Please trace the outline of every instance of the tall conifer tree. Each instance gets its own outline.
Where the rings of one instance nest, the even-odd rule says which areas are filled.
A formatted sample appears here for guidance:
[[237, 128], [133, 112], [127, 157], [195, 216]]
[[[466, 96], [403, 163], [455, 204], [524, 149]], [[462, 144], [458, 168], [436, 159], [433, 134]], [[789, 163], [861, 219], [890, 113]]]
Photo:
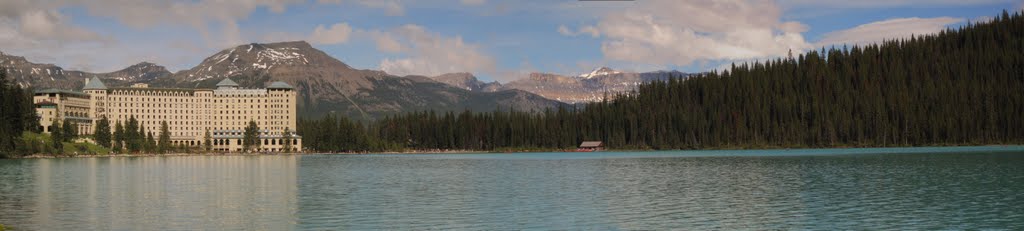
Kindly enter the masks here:
[[157, 146], [157, 152], [161, 153], [165, 153], [167, 151], [171, 148], [170, 143], [170, 135], [168, 123], [166, 121], [162, 121]]
[[95, 140], [99, 145], [107, 148], [111, 148], [111, 132], [110, 125], [109, 121], [106, 116], [102, 116], [100, 120], [97, 121], [93, 134]]

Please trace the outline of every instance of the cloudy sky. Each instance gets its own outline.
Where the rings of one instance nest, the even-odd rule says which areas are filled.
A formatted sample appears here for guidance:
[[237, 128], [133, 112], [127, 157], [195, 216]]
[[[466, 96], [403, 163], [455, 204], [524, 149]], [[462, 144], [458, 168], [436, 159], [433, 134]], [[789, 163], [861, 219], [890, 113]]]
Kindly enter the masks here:
[[729, 63], [763, 59], [834, 45], [872, 43], [883, 39], [930, 33], [971, 22], [984, 21], [1005, 9], [1013, 11], [1024, 9], [1024, 0], [706, 0], [565, 1], [545, 0], [529, 1], [467, 0], [199, 0], [177, 1], [149, 0], [1, 0], [0, 5], [0, 52], [27, 57], [30, 61], [55, 64], [71, 69], [99, 72], [113, 71], [143, 61], [164, 65], [173, 71], [190, 68], [217, 51], [246, 43], [303, 40], [356, 68], [383, 70], [396, 75], [416, 74], [433, 75], [450, 72], [471, 72], [485, 80], [509, 81], [530, 71], [575, 74], [602, 66], [631, 71], [676, 70], [695, 72], [719, 68]]

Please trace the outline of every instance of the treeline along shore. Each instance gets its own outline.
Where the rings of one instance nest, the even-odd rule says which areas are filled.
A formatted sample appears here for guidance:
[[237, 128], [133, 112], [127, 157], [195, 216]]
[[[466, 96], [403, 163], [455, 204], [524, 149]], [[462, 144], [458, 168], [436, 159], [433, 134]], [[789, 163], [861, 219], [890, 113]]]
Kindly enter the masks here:
[[[1011, 144], [1024, 144], [1024, 12], [1004, 12], [987, 22], [969, 24], [935, 34], [887, 41], [877, 44], [823, 48], [772, 60], [734, 65], [726, 70], [640, 85], [635, 92], [615, 96], [610, 100], [537, 112], [506, 110], [487, 112], [426, 111], [395, 115], [369, 122], [355, 122], [347, 118], [330, 116], [299, 120], [296, 133], [302, 136], [306, 152], [399, 152], [411, 150], [468, 150], [506, 152], [574, 149], [583, 140], [603, 141], [609, 149], [670, 150], [675, 149], [928, 146]], [[38, 122], [33, 119], [30, 96], [17, 85], [5, 80], [0, 88], [4, 103], [0, 128], [0, 153], [12, 153], [27, 136], [21, 134], [35, 134]]]
[[586, 140], [601, 140], [611, 149], [684, 149], [907, 146], [1011, 144], [1024, 144], [1024, 19], [1019, 12], [1004, 12], [988, 22], [970, 24], [935, 34], [886, 41], [878, 44], [824, 48], [773, 60], [734, 65], [726, 71], [705, 73], [685, 80], [672, 79], [666, 82], [654, 82], [640, 86], [634, 93], [616, 96], [613, 100], [540, 112], [500, 111], [481, 113], [467, 112], [413, 112], [363, 124], [333, 117], [300, 121], [298, 130], [309, 148], [322, 151], [378, 151], [398, 149], [465, 149], [472, 150], [569, 149]]

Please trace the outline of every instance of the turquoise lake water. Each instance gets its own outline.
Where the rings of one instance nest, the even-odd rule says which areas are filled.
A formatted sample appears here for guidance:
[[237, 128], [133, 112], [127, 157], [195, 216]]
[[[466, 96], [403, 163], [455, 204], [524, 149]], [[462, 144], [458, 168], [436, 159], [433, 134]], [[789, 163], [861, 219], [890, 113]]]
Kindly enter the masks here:
[[913, 229], [1024, 229], [1024, 146], [989, 146], [981, 147], [757, 150], [567, 153], [322, 155], [284, 156], [214, 156], [86, 158], [0, 160], [0, 224], [18, 230], [211, 230], [436, 229], [506, 230], [516, 229], [689, 230], [726, 229], [763, 230], [786, 229]]

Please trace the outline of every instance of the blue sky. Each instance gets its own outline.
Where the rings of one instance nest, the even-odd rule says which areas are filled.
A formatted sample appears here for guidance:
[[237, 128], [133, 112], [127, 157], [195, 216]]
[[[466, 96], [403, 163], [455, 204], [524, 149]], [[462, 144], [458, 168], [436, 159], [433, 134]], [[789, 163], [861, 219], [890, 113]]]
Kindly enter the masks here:
[[509, 81], [531, 72], [578, 74], [600, 66], [633, 71], [645, 71], [675, 69], [687, 72], [697, 72], [719, 68], [728, 64], [781, 56], [792, 50], [797, 53], [823, 46], [871, 43], [886, 38], [897, 38], [932, 32], [993, 16], [1004, 10], [1021, 10], [1022, 0], [887, 0], [840, 1], [828, 0], [735, 0], [669, 1], [639, 0], [628, 2], [454, 0], [233, 0], [205, 1], [47, 1], [13, 0], [0, 2], [0, 51], [28, 57], [31, 61], [53, 63], [67, 68], [99, 72], [113, 71], [141, 61], [148, 61], [166, 66], [172, 71], [187, 69], [219, 50], [246, 43], [303, 40], [356, 68], [384, 70], [395, 75], [415, 74], [428, 75], [460, 71], [471, 72], [485, 80]]

